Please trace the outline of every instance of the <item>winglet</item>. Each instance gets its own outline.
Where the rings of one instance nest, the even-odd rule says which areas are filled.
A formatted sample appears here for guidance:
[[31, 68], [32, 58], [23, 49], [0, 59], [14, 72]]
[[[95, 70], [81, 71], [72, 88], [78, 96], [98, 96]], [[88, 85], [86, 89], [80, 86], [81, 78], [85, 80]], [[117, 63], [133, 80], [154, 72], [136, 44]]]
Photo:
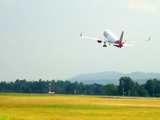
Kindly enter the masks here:
[[151, 38], [151, 35], [148, 40], [149, 42]]
[[80, 37], [82, 37], [82, 33], [81, 31]]
[[144, 41], [150, 41], [151, 37], [151, 36], [146, 40]]

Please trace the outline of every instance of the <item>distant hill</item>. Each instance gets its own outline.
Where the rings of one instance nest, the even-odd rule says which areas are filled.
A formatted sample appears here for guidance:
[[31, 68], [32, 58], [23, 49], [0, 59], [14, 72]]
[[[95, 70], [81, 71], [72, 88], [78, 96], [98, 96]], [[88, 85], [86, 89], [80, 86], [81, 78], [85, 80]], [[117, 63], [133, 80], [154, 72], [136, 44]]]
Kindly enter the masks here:
[[160, 77], [160, 73], [149, 73], [137, 72], [129, 73], [129, 74], [117, 72], [115, 71], [110, 71], [106, 72], [94, 73], [84, 74], [78, 75], [67, 80], [74, 82], [75, 81], [81, 82], [85, 84], [91, 84], [95, 83], [102, 84], [109, 84], [111, 83], [117, 85], [119, 84], [119, 79], [124, 76], [129, 77], [134, 81], [138, 82], [140, 84], [145, 83], [148, 79], [152, 79], [156, 78], [159, 79]]

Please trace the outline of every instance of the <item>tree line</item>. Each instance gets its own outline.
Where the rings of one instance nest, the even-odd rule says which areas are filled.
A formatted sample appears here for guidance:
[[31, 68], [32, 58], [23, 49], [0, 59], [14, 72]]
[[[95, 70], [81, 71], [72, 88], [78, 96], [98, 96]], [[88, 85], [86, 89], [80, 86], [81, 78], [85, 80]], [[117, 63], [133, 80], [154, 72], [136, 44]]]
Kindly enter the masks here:
[[57, 94], [73, 94], [92, 95], [103, 95], [122, 96], [141, 96], [145, 97], [149, 96], [154, 97], [160, 97], [160, 80], [156, 79], [150, 79], [145, 82], [147, 83], [141, 84], [137, 83], [139, 82], [134, 82], [131, 78], [127, 77], [121, 77], [119, 80], [119, 85], [109, 84], [104, 85], [95, 83], [93, 84], [84, 84], [81, 82], [73, 82], [73, 83], [69, 81], [55, 80], [47, 81], [40, 79], [37, 81], [33, 81], [21, 80], [17, 79], [16, 81], [12, 82], [6, 82], [4, 81], [0, 82], [0, 92], [13, 93], [48, 93], [49, 91], [49, 89]]

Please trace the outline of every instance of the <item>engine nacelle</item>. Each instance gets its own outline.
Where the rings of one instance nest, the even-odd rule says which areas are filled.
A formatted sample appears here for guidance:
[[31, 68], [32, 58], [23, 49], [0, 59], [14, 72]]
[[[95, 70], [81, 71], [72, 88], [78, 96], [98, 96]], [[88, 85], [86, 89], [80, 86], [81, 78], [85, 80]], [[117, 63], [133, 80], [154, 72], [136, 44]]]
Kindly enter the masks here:
[[98, 44], [99, 43], [103, 42], [101, 40], [97, 40]]

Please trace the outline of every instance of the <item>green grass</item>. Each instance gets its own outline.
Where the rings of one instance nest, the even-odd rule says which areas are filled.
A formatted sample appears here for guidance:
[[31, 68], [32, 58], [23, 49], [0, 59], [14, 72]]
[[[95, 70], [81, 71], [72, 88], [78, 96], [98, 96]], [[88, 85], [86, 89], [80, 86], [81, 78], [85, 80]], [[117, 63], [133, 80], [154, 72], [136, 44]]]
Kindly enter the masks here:
[[16, 94], [0, 94], [0, 120], [128, 120], [126, 119], [133, 120], [154, 120], [159, 119], [160, 109], [160, 100], [154, 99], [120, 99], [108, 98], [104, 98], [89, 96], [76, 96], [54, 95], [48, 95]]
[[1, 116], [0, 115], [0, 120], [9, 120], [9, 118]]

